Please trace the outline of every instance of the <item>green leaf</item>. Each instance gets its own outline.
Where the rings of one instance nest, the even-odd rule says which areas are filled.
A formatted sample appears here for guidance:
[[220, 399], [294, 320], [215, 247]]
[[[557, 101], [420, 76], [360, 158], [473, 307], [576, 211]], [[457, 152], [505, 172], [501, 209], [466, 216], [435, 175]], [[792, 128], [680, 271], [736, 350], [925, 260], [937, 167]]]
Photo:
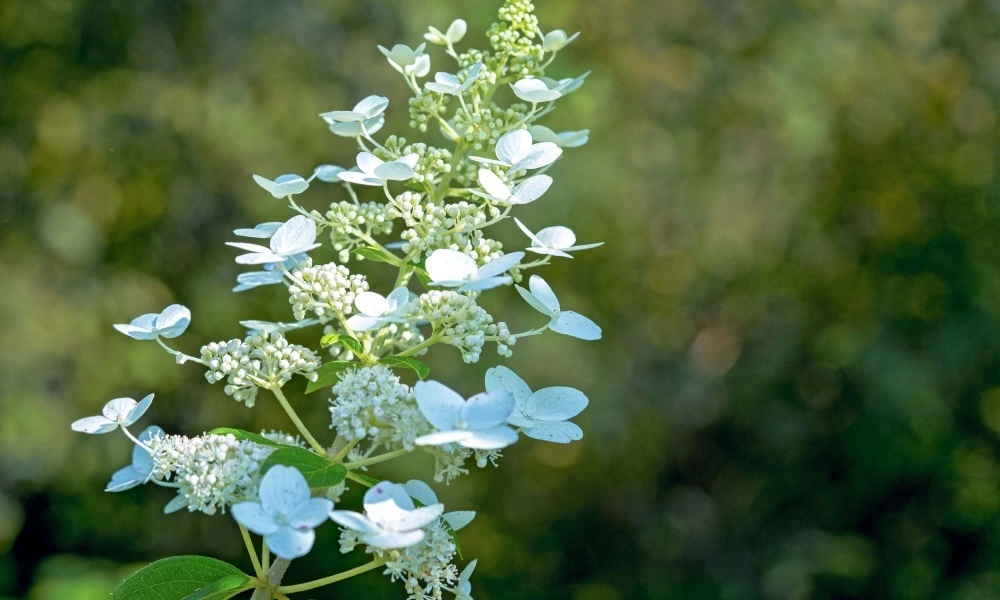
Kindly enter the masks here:
[[303, 475], [311, 488], [326, 488], [339, 484], [346, 478], [347, 470], [342, 464], [333, 462], [327, 458], [305, 449], [291, 446], [283, 446], [271, 453], [265, 461], [262, 467], [262, 472], [266, 472], [271, 467], [278, 464], [297, 468]]
[[311, 393], [319, 389], [328, 387], [336, 384], [339, 380], [341, 373], [358, 363], [347, 361], [332, 361], [323, 363], [315, 372], [319, 375], [317, 379], [308, 383], [305, 394]]
[[332, 333], [323, 336], [321, 339], [321, 346], [325, 348], [338, 343], [344, 346], [350, 350], [356, 355], [361, 356], [365, 354], [362, 344], [356, 339], [343, 334]]
[[350, 476], [351, 479], [363, 484], [370, 488], [379, 483], [380, 480], [374, 478], [363, 474], [351, 471]]
[[242, 592], [253, 588], [254, 584], [247, 575], [242, 574], [238, 575], [231, 575], [218, 580], [211, 584], [200, 589], [196, 592], [186, 597], [184, 600], [228, 600], [234, 596]]
[[417, 360], [410, 357], [395, 356], [383, 357], [379, 362], [391, 368], [408, 368], [414, 370], [422, 381], [428, 376], [430, 370], [427, 365]]
[[380, 262], [394, 264], [398, 264], [401, 260], [384, 249], [372, 246], [365, 246], [357, 248], [353, 251], [356, 255], [375, 262]]
[[[139, 570], [119, 585], [112, 593], [113, 600], [185, 600], [204, 589], [224, 579], [240, 577], [243, 586], [251, 579], [234, 566], [213, 558], [198, 556], [177, 556], [156, 561]], [[209, 596], [214, 600], [223, 596]]]
[[418, 267], [414, 269], [414, 274], [421, 283], [425, 288], [430, 289], [431, 284], [432, 282], [428, 274], [424, 268]]
[[254, 442], [261, 445], [276, 447], [281, 445], [261, 435], [243, 430], [225, 427], [220, 427], [209, 431], [208, 434], [217, 435], [232, 435], [239, 440], [246, 440]]

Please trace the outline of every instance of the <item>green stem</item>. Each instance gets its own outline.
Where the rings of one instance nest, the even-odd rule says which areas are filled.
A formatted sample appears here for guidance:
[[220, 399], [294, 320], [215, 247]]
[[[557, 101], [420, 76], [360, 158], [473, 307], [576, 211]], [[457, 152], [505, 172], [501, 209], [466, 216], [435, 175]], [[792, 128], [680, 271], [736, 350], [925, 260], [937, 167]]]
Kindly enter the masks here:
[[263, 570], [255, 549], [253, 545], [247, 529], [243, 525], [239, 525], [239, 528], [249, 554], [255, 573], [258, 578], [262, 577], [264, 572]]
[[319, 455], [325, 455], [325, 449], [311, 434], [289, 403], [287, 399], [281, 391], [280, 386], [273, 382], [268, 388], [275, 396], [279, 403], [296, 426], [302, 436]]
[[347, 456], [351, 449], [358, 444], [360, 440], [352, 440], [339, 452], [334, 456], [330, 459], [335, 463], [340, 462]]
[[370, 488], [372, 485], [370, 482], [363, 479], [352, 472], [348, 471], [346, 475], [347, 479], [349, 479]]
[[410, 452], [410, 451], [404, 448], [354, 462], [344, 463], [344, 467], [350, 470], [383, 462], [402, 456]]
[[395, 355], [402, 357], [411, 356], [440, 341], [442, 336], [439, 334], [434, 334], [423, 342], [417, 345], [407, 349]]
[[300, 584], [278, 587], [277, 591], [287, 594], [306, 591], [331, 584], [340, 581], [382, 566], [386, 562], [381, 558], [376, 558], [370, 562], [358, 567], [324, 578]]

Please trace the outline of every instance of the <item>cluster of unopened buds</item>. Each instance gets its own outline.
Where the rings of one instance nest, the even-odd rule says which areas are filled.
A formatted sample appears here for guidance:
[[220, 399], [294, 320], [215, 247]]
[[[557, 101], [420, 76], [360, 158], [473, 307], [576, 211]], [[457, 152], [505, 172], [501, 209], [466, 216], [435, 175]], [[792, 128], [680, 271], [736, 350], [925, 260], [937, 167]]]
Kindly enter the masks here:
[[[77, 420], [71, 428], [92, 435], [120, 430], [134, 442], [132, 463], [113, 474], [106, 491], [121, 492], [150, 482], [177, 491], [164, 512], [182, 510], [231, 515], [240, 529], [254, 569], [253, 575], [210, 557], [188, 556], [163, 559], [141, 570], [115, 590], [115, 599], [145, 598], [154, 585], [159, 598], [228, 598], [253, 589], [253, 599], [284, 598], [378, 568], [403, 584], [409, 598], [441, 598], [444, 592], [469, 600], [474, 559], [459, 570], [457, 531], [474, 519], [474, 511], [445, 512], [431, 487], [417, 479], [395, 484], [366, 474], [375, 465], [417, 451], [433, 456], [433, 480], [446, 483], [466, 472], [470, 458], [480, 467], [498, 463], [502, 450], [524, 437], [565, 444], [582, 438], [582, 430], [572, 421], [589, 403], [582, 391], [567, 387], [533, 389], [507, 366], [490, 367], [480, 392], [468, 398], [428, 376], [429, 368], [417, 359], [438, 343], [456, 348], [465, 362], [478, 362], [487, 343], [508, 358], [519, 339], [549, 331], [586, 340], [600, 339], [602, 330], [586, 316], [564, 309], [547, 281], [528, 272], [599, 244], [577, 245], [573, 231], [559, 225], [535, 231], [513, 218], [528, 240], [523, 250], [508, 252], [486, 230], [511, 217], [513, 207], [537, 201], [554, 182], [545, 172], [568, 149], [587, 143], [587, 130], [557, 133], [537, 123], [559, 98], [579, 88], [586, 76], [553, 80], [544, 75], [558, 51], [575, 38], [559, 30], [542, 34], [528, 0], [507, 0], [487, 34], [491, 49], [461, 52], [455, 47], [466, 35], [465, 21], [457, 20], [443, 32], [432, 27], [424, 37], [457, 62], [457, 72], [440, 72], [421, 85], [432, 69], [426, 45], [378, 47], [413, 92], [409, 107], [410, 124], [422, 133], [434, 124], [450, 148], [438, 148], [392, 136], [379, 143], [374, 136], [384, 125], [388, 99], [370, 95], [352, 108], [320, 114], [333, 134], [354, 139], [360, 149], [355, 166], [320, 165], [308, 178], [292, 174], [254, 180], [275, 198], [286, 200], [296, 216], [235, 231], [236, 263], [253, 268], [236, 276], [236, 292], [277, 284], [288, 288], [289, 321], [241, 321], [246, 336], [206, 344], [193, 356], [167, 345], [189, 328], [191, 312], [179, 304], [114, 327], [136, 340], [155, 340], [180, 363], [203, 365], [208, 383], [224, 382], [223, 393], [252, 408], [262, 389], [284, 408], [295, 433], [217, 428], [198, 436], [170, 435], [154, 425], [135, 435], [128, 429], [147, 412], [154, 397], [111, 399], [100, 415]], [[360, 547], [371, 559], [366, 564], [307, 583], [283, 583], [288, 562], [311, 552], [316, 528], [331, 521], [341, 528], [340, 549], [346, 553]], [[477, 304], [482, 293], [511, 287], [546, 319], [539, 327], [516, 333]], [[333, 441], [322, 442], [300, 418], [282, 388], [297, 375], [305, 380], [306, 393], [327, 393]], [[335, 185], [346, 194], [321, 211], [304, 208], [297, 200], [316, 180]], [[361, 512], [343, 509], [342, 494], [353, 483], [366, 488]], [[321, 262], [311, 255], [323, 254], [320, 233], [327, 233], [336, 261]], [[313, 349], [289, 341], [311, 327], [315, 332]], [[376, 191], [371, 200], [358, 198], [365, 188]], [[373, 273], [355, 272], [365, 259]], [[259, 553], [251, 533], [262, 537]]]

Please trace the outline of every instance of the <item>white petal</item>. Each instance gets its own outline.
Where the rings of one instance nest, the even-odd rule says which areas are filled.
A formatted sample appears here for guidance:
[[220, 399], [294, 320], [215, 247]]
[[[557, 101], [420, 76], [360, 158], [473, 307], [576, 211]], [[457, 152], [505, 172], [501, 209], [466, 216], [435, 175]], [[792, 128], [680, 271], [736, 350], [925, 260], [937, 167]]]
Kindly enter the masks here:
[[344, 527], [351, 530], [366, 534], [377, 533], [381, 531], [379, 527], [365, 516], [357, 512], [342, 510], [330, 511], [329, 516], [331, 520]]
[[242, 242], [226, 242], [227, 245], [252, 253], [262, 253], [271, 254], [271, 248], [257, 244]]
[[559, 136], [554, 131], [547, 127], [540, 125], [533, 125], [529, 128], [529, 132], [534, 140], [535, 141], [541, 143], [546, 142], [559, 143]]
[[404, 181], [412, 178], [415, 174], [411, 166], [410, 166], [398, 160], [382, 164], [375, 168], [373, 174], [377, 177], [387, 180], [400, 181]]
[[385, 181], [378, 177], [354, 171], [346, 171], [338, 174], [338, 176], [342, 181], [359, 185], [374, 186], [382, 186]]
[[468, 399], [460, 410], [460, 419], [467, 423], [467, 429], [474, 430], [488, 429], [503, 424], [514, 409], [515, 401], [513, 394], [505, 390], [497, 390], [478, 394]]
[[516, 96], [528, 102], [535, 103], [552, 101], [562, 96], [561, 92], [553, 90], [549, 90], [545, 83], [538, 79], [524, 79], [510, 85]]
[[238, 264], [251, 265], [265, 265], [273, 263], [283, 263], [286, 257], [269, 252], [266, 253], [252, 253], [240, 255], [235, 258], [235, 262]]
[[443, 504], [438, 503], [423, 507], [415, 508], [398, 514], [390, 521], [383, 523], [384, 528], [394, 531], [410, 531], [419, 529], [434, 521], [442, 515], [444, 508]]
[[118, 428], [118, 423], [101, 416], [92, 416], [77, 420], [71, 424], [71, 429], [78, 432], [93, 434], [103, 434], [113, 431]]
[[116, 398], [107, 402], [102, 409], [103, 416], [113, 421], [120, 422], [124, 421], [132, 410], [139, 404], [133, 398]]
[[471, 436], [459, 443], [463, 446], [472, 449], [499, 449], [510, 445], [516, 442], [518, 438], [517, 433], [511, 428], [506, 425], [501, 425], [493, 428], [473, 431]]
[[485, 389], [490, 392], [502, 390], [511, 393], [515, 399], [515, 406], [523, 406], [524, 404], [533, 393], [527, 383], [514, 372], [506, 366], [501, 365], [488, 369], [485, 379]]
[[254, 173], [253, 177], [254, 181], [261, 187], [270, 193], [276, 198], [281, 198], [281, 195], [275, 193], [276, 186], [274, 182], [268, 179], [258, 175]]
[[333, 507], [333, 502], [325, 498], [311, 498], [299, 506], [288, 515], [288, 520], [289, 526], [299, 529], [306, 528], [313, 528], [317, 526], [328, 519], [329, 514]]
[[545, 247], [530, 247], [525, 250], [529, 251], [544, 255], [558, 256], [566, 258], [573, 259], [573, 256], [561, 250], [557, 250]]
[[460, 442], [465, 439], [469, 438], [472, 434], [466, 430], [446, 430], [432, 433], [417, 437], [414, 442], [417, 445], [425, 446], [442, 445], [442, 444]]
[[414, 386], [414, 391], [420, 411], [435, 428], [446, 431], [454, 429], [455, 423], [464, 404], [464, 399], [460, 395], [444, 385], [436, 381], [420, 381]]
[[453, 530], [457, 531], [469, 524], [473, 520], [476, 515], [476, 511], [453, 511], [443, 515], [444, 520], [451, 526]]
[[533, 145], [530, 151], [522, 158], [512, 165], [512, 171], [538, 169], [549, 165], [556, 161], [562, 153], [562, 149], [555, 144], [550, 142], [544, 142]]
[[421, 530], [405, 532], [395, 532], [385, 531], [375, 534], [366, 534], [362, 538], [368, 545], [385, 549], [404, 548], [411, 546], [418, 543], [424, 539], [424, 532]]
[[520, 286], [515, 286], [516, 289], [521, 296], [535, 309], [544, 315], [551, 318], [556, 315], [544, 304], [536, 297], [527, 290]]
[[477, 271], [475, 260], [463, 253], [449, 249], [437, 249], [426, 260], [425, 267], [432, 281], [436, 282], [443, 281], [464, 281], [472, 277]]
[[516, 186], [512, 192], [509, 202], [513, 204], [526, 204], [532, 202], [542, 196], [549, 188], [553, 181], [551, 177], [547, 175], [536, 175], [525, 180]]
[[354, 315], [347, 319], [347, 324], [354, 332], [360, 332], [369, 331], [378, 327], [384, 321], [379, 317], [372, 317], [364, 315]]
[[287, 560], [291, 560], [308, 554], [313, 545], [315, 538], [315, 533], [312, 529], [298, 530], [288, 526], [283, 526], [275, 532], [265, 536], [265, 540], [270, 550], [276, 555]]
[[530, 133], [522, 128], [505, 134], [498, 140], [495, 151], [498, 159], [509, 165], [512, 165], [520, 161], [527, 156], [532, 147], [532, 138]]
[[359, 294], [355, 300], [355, 307], [364, 315], [375, 317], [381, 316], [390, 311], [390, 306], [388, 300], [380, 294], [373, 292], [367, 291]]
[[505, 201], [509, 199], [512, 194], [506, 184], [493, 172], [486, 169], [480, 169], [478, 173], [478, 180], [482, 188], [489, 194], [500, 200]]
[[275, 187], [274, 194], [279, 194], [282, 196], [288, 196], [302, 193], [309, 187], [309, 183], [305, 179], [298, 175], [294, 174], [286, 174], [275, 179]]
[[362, 152], [358, 154], [356, 158], [358, 166], [363, 173], [370, 175], [374, 174], [374, 170], [385, 162], [368, 152]]
[[278, 530], [279, 526], [272, 515], [267, 513], [258, 502], [245, 502], [234, 504], [231, 508], [232, 515], [237, 522], [258, 535], [268, 535]]
[[465, 36], [467, 29], [467, 25], [465, 21], [461, 19], [456, 19], [449, 26], [445, 33], [445, 37], [453, 44], [458, 42]]
[[400, 158], [398, 161], [403, 163], [412, 168], [414, 168], [419, 160], [419, 155], [415, 153], [411, 153]]
[[431, 67], [430, 58], [428, 55], [424, 54], [417, 57], [413, 65], [410, 69], [410, 72], [416, 77], [425, 77], [429, 72]]
[[574, 388], [558, 386], [545, 388], [537, 391], [529, 398], [526, 404], [525, 413], [529, 418], [547, 421], [561, 421], [574, 417], [584, 410], [588, 404], [588, 398], [581, 392]]
[[565, 250], [570, 251], [582, 250], [594, 248], [604, 245], [604, 242], [600, 242], [596, 243], [587, 244], [572, 246], [568, 248], [565, 248]]
[[581, 429], [576, 425], [568, 421], [554, 421], [552, 422], [543, 422], [534, 427], [522, 429], [522, 432], [528, 437], [539, 440], [560, 443], [569, 443], [569, 442], [582, 439], [583, 433]]
[[482, 279], [499, 275], [507, 271], [519, 263], [524, 257], [524, 252], [513, 252], [492, 260], [479, 268], [475, 275], [476, 279]]
[[[425, 85], [425, 89], [434, 92], [442, 94], [452, 94], [457, 91], [457, 87], [458, 86], [435, 82], [427, 82]], [[440, 72], [438, 75], [442, 75]]]
[[145, 397], [135, 406], [128, 412], [122, 424], [127, 427], [131, 425], [144, 415], [153, 400], [154, 394], [150, 394]]
[[559, 311], [560, 307], [558, 300], [551, 288], [539, 275], [532, 275], [529, 281], [529, 287], [531, 294], [543, 303], [550, 311], [555, 312]]
[[257, 225], [253, 228], [243, 228], [234, 230], [234, 234], [239, 236], [265, 239], [270, 238], [273, 234], [283, 223], [281, 222], [266, 222]]
[[514, 220], [517, 226], [527, 235], [534, 245], [539, 246], [545, 246], [545, 244], [533, 233], [521, 222], [514, 216]]
[[491, 289], [511, 283], [512, 279], [508, 276], [498, 276], [496, 277], [490, 277], [483, 279], [478, 279], [460, 286], [457, 290], [461, 292], [470, 291], [479, 291]]
[[302, 504], [309, 500], [310, 496], [308, 484], [303, 475], [296, 468], [280, 465], [275, 465], [270, 468], [261, 480], [259, 494], [261, 505], [268, 511], [289, 514]]
[[155, 339], [157, 334], [152, 332], [149, 327], [141, 327], [130, 324], [116, 324], [112, 326], [118, 331], [134, 339], [141, 340], [146, 340]]
[[338, 174], [345, 171], [345, 169], [337, 165], [325, 164], [317, 167], [314, 171], [316, 178], [322, 181], [330, 183], [335, 183], [340, 181]]
[[394, 312], [407, 306], [410, 301], [410, 292], [405, 286], [401, 286], [394, 289], [387, 298], [390, 309], [386, 312]]
[[316, 225], [313, 219], [301, 214], [290, 219], [274, 233], [270, 241], [270, 250], [276, 254], [286, 256], [303, 251], [300, 249], [314, 244], [316, 237]]
[[160, 330], [160, 337], [171, 338], [176, 337], [182, 333], [186, 329], [190, 322], [191, 318], [191, 311], [186, 307], [179, 304], [173, 304], [164, 309], [157, 318], [155, 322], [155, 327]]
[[407, 493], [414, 499], [418, 501], [426, 507], [438, 503], [436, 495], [431, 487], [423, 481], [414, 479], [406, 482], [403, 486]]
[[188, 506], [188, 502], [185, 496], [180, 493], [165, 505], [163, 510], [164, 514], [170, 514], [178, 511]]
[[602, 338], [602, 329], [587, 317], [571, 311], [562, 311], [557, 318], [552, 321], [550, 325], [550, 329], [555, 332], [585, 340], [596, 340]]
[[552, 226], [542, 229], [537, 233], [537, 237], [541, 242], [539, 245], [555, 249], [564, 249], [572, 246], [576, 241], [576, 237], [574, 233], [571, 229], [561, 226]]
[[120, 492], [137, 487], [145, 482], [145, 475], [139, 473], [130, 465], [119, 470], [114, 473], [111, 478], [105, 489], [106, 492]]
[[362, 100], [354, 107], [353, 111], [364, 115], [365, 119], [371, 119], [385, 111], [389, 103], [388, 98], [376, 95], [370, 95]]

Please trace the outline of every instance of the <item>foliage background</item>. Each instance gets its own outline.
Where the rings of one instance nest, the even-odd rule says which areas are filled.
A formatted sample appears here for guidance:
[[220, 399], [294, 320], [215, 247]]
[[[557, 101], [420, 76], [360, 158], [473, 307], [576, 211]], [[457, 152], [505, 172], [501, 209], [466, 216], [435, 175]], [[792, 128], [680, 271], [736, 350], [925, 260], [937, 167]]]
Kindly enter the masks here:
[[[937, 598], [971, 600], [1000, 597], [1000, 501], [997, 433], [1000, 429], [1000, 254], [996, 115], [1000, 73], [1000, 3], [988, 0], [539, 0], [542, 28], [584, 32], [553, 67], [559, 77], [595, 71], [547, 122], [556, 130], [590, 127], [592, 140], [551, 169], [558, 185], [520, 214], [530, 226], [561, 223], [606, 246], [548, 268], [546, 275], [567, 304], [603, 324], [606, 338], [593, 345], [554, 336], [524, 340], [509, 363], [535, 387], [568, 383], [587, 391], [593, 403], [580, 420], [586, 439], [567, 447], [522, 442], [506, 453], [501, 469], [478, 471], [441, 491], [446, 504], [480, 511], [462, 538], [466, 555], [480, 557], [476, 598], [671, 599]], [[278, 289], [231, 295], [236, 268], [224, 244], [233, 228], [289, 215], [251, 181], [250, 173], [306, 172], [320, 162], [351, 163], [352, 145], [329, 134], [316, 115], [377, 92], [391, 97], [389, 133], [405, 128], [404, 87], [374, 45], [418, 42], [425, 27], [464, 17], [479, 47], [496, 3], [449, 0], [287, 1], [12, 0], [0, 7], [0, 596], [48, 600], [103, 599], [118, 580], [144, 561], [194, 550], [247, 566], [236, 528], [229, 518], [159, 514], [169, 492], [148, 488], [114, 496], [101, 491], [108, 475], [128, 459], [126, 440], [70, 435], [68, 424], [117, 396], [157, 392], [152, 418], [168, 430], [193, 434], [221, 424], [251, 428], [284, 421], [272, 402], [248, 412], [205, 383], [197, 367], [178, 367], [153, 344], [133, 343], [109, 326], [178, 300], [196, 316], [181, 348], [239, 335], [238, 319], [286, 317]], [[360, 562], [338, 554], [332, 526], [288, 577], [302, 580]], [[371, 574], [314, 595], [318, 598], [401, 597], [401, 587]], [[430, 358], [439, 376], [471, 392], [495, 355], [470, 370], [443, 349]], [[513, 324], [532, 324], [531, 311], [510, 291], [490, 308]], [[311, 208], [340, 197], [318, 184], [303, 198]], [[298, 402], [315, 420], [325, 419], [325, 399], [311, 396]], [[377, 472], [405, 477], [406, 465]], [[512, 226], [503, 239], [523, 242]], [[451, 68], [439, 54], [433, 70]]]

